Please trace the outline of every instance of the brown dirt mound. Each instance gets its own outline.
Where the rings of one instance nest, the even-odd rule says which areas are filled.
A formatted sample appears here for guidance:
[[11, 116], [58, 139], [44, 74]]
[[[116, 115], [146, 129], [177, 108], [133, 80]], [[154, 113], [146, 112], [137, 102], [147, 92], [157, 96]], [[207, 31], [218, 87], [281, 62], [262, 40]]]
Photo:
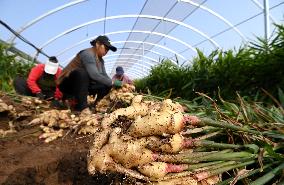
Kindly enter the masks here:
[[[82, 184], [86, 185], [91, 184], [111, 184], [114, 179], [113, 174], [111, 177], [100, 175], [93, 177], [88, 174], [87, 169], [87, 164], [86, 159], [89, 146], [92, 141], [92, 136], [84, 137], [80, 138], [69, 135], [62, 139], [60, 139], [48, 144], [44, 143], [36, 138], [36, 134], [26, 135], [25, 131], [17, 133], [21, 137], [16, 139], [6, 138], [0, 142], [1, 149], [0, 158], [1, 158], [0, 165], [0, 183], [7, 185], [20, 185], [39, 184], [37, 185], [52, 184], [56, 185], [63, 184]], [[121, 178], [118, 174], [116, 178]]]
[[[0, 139], [0, 184], [7, 185], [85, 185], [98, 184], [102, 185], [115, 184], [136, 184], [136, 182], [120, 174], [98, 174], [94, 176], [89, 175], [87, 169], [87, 162], [86, 160], [89, 148], [93, 141], [93, 135], [84, 136], [73, 134], [69, 134], [48, 144], [37, 138], [43, 132], [37, 127], [28, 127], [27, 123], [35, 117], [33, 115], [18, 119], [12, 118], [7, 114], [4, 114], [0, 114], [0, 129], [7, 129], [9, 121], [13, 121], [17, 132], [6, 136]], [[8, 96], [0, 96], [1, 99], [6, 103], [15, 107], [17, 112], [29, 111], [33, 111], [33, 108], [27, 107], [15, 102]]]

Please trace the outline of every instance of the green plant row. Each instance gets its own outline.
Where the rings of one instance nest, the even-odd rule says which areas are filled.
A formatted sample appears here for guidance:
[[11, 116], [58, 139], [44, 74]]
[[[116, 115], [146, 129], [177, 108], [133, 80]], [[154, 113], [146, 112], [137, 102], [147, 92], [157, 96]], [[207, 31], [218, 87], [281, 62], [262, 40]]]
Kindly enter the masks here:
[[195, 92], [200, 92], [205, 93], [214, 99], [218, 97], [218, 92], [220, 89], [220, 93], [224, 99], [236, 99], [236, 91], [243, 97], [253, 97], [253, 100], [264, 101], [271, 101], [271, 96], [278, 98], [280, 102], [284, 97], [280, 97], [282, 91], [284, 87], [284, 25], [277, 25], [278, 31], [274, 37], [269, 41], [259, 38], [254, 42], [250, 43], [248, 46], [242, 47], [236, 51], [231, 50], [227, 51], [223, 51], [217, 50], [212, 52], [209, 56], [206, 56], [198, 49], [198, 56], [193, 61], [193, 65], [179, 66], [166, 59], [162, 61], [160, 65], [153, 67], [147, 77], [135, 81], [135, 85], [139, 91], [145, 92], [149, 91], [153, 94], [162, 96], [170, 94], [171, 97], [179, 97], [190, 100], [198, 96]]
[[17, 56], [8, 52], [6, 47], [9, 47], [2, 43], [0, 43], [0, 90], [8, 92], [13, 91], [13, 87], [12, 83], [15, 77], [18, 76], [27, 77], [28, 74], [30, 70], [35, 64], [36, 63], [32, 62], [20, 60], [16, 58]]
[[[198, 169], [202, 168], [203, 172], [200, 176], [222, 174], [222, 181], [217, 185], [236, 184], [247, 184], [264, 185], [277, 184], [283, 181], [284, 157], [283, 153], [284, 149], [284, 110], [282, 106], [279, 107], [272, 105], [268, 107], [259, 102], [249, 102], [239, 95], [237, 99], [232, 102], [223, 100], [220, 96], [220, 103], [218, 104], [210, 97], [202, 93], [198, 93], [198, 97], [191, 101], [178, 98], [172, 100], [178, 102], [185, 108], [186, 114], [198, 116], [202, 121], [194, 126], [190, 125], [181, 133], [188, 138], [193, 139], [193, 152], [186, 155], [183, 152], [176, 160], [185, 163], [191, 163], [188, 170], [198, 174]], [[143, 98], [151, 100], [160, 100], [164, 98], [162, 97], [146, 94]]]

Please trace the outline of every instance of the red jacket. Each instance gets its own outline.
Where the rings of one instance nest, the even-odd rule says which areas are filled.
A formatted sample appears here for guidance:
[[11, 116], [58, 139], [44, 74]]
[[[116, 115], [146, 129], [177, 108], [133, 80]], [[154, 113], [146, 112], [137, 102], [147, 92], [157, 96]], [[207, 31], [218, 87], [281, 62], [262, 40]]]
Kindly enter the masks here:
[[[40, 92], [41, 92], [41, 90], [37, 83], [37, 80], [42, 76], [44, 72], [44, 68], [45, 64], [38, 64], [38, 65], [32, 68], [30, 72], [27, 80], [27, 84], [29, 88], [30, 90], [31, 88], [32, 93], [36, 94]], [[57, 99], [61, 99], [62, 97], [62, 93], [59, 89], [57, 85], [56, 88], [54, 95], [54, 98]], [[62, 70], [61, 68], [58, 68], [57, 73], [55, 75], [55, 80], [57, 79], [60, 74]]]

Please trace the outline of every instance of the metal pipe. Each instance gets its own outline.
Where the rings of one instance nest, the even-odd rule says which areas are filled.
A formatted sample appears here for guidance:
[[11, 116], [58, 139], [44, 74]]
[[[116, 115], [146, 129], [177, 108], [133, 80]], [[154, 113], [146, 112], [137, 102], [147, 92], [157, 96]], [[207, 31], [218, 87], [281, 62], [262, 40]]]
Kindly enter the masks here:
[[[136, 41], [114, 41], [116, 42], [112, 42], [112, 44], [121, 43], [137, 43], [139, 44], [144, 43], [146, 44], [155, 46], [163, 49], [171, 53], [175, 54], [185, 60], [186, 60], [185, 57], [170, 49], [166, 47], [161, 45], [148, 42]], [[73, 56], [66, 61], [61, 64], [63, 65], [68, 62], [72, 60], [71, 59], [75, 57], [76, 56]], [[92, 39], [87, 39], [90, 40]]]
[[[140, 30], [125, 30], [121, 31], [111, 32], [104, 34], [107, 35], [117, 34], [133, 32], [136, 33], [144, 33], [156, 35], [162, 36], [173, 40], [180, 43], [184, 45], [196, 53], [197, 52], [195, 48], [181, 40], [180, 40], [175, 37], [174, 37], [164, 34], [157, 32], [152, 32]], [[67, 48], [64, 49], [56, 54], [56, 56], [62, 55], [62, 54], [75, 47], [87, 41], [89, 41], [93, 39], [98, 36], [93, 37], [89, 38], [80, 41]], [[173, 54], [175, 54], [185, 60], [186, 60], [185, 58], [181, 56], [176, 53]]]
[[267, 42], [269, 40], [270, 34], [270, 28], [269, 13], [269, 0], [263, 0], [264, 6], [264, 36]]
[[147, 15], [143, 15], [139, 14], [141, 15], [127, 15], [111, 16], [103, 18], [93, 20], [76, 26], [69, 29], [57, 35], [46, 42], [40, 46], [40, 48], [44, 48], [45, 47], [59, 38], [72, 32], [79, 29], [84, 27], [88, 25], [104, 21], [105, 20], [109, 20], [127, 18], [145, 18], [157, 20], [161, 20], [172, 23], [177, 24], [193, 31], [209, 40], [212, 45], [216, 48], [219, 48], [219, 44], [218, 44], [212, 39], [209, 36], [202, 32], [198, 29], [188, 24], [172, 19], [158, 16]]
[[[54, 9], [47, 12], [32, 20], [20, 28], [17, 32], [19, 34], [21, 33], [28, 28], [34, 24], [40, 21], [46, 17], [64, 9], [75, 5], [81, 3], [88, 1], [90, 0], [78, 0], [76, 1], [72, 1], [74, 2], [67, 3], [61, 6], [57, 7]], [[9, 39], [8, 38], [8, 43], [13, 43], [16, 38], [16, 36], [14, 36]]]
[[206, 11], [212, 15], [216, 17], [232, 28], [242, 39], [243, 40], [246, 42], [247, 42], [247, 40], [245, 36], [230, 22], [222, 16], [216, 12], [203, 5], [196, 3], [191, 0], [178, 0], [185, 3], [188, 3], [194, 6], [198, 7], [203, 10]]

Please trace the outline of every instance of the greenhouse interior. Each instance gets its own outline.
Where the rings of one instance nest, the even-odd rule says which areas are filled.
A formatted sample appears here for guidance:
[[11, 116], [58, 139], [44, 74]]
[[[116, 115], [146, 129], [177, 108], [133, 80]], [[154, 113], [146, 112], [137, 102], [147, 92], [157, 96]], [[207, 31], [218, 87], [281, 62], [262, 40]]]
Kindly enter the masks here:
[[50, 0], [45, 2], [34, 0], [0, 0], [0, 149], [0, 184], [9, 185], [141, 185], [284, 185], [284, 0], [218, 0], [136, 0]]

